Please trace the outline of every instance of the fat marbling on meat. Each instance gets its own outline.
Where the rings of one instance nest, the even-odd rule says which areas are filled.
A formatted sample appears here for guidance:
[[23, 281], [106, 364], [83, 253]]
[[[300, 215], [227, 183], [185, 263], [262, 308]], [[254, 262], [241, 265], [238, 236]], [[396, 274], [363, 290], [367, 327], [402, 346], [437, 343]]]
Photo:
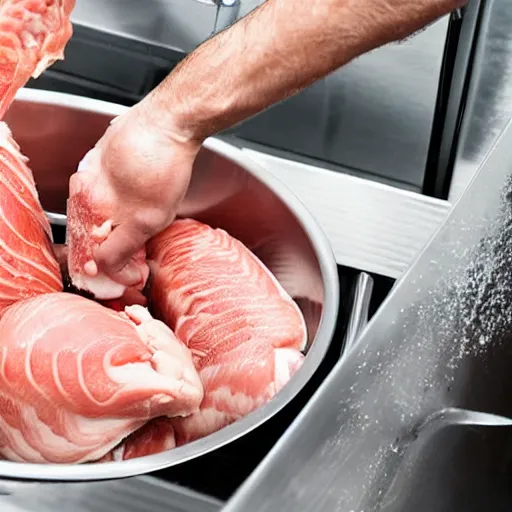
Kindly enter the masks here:
[[187, 417], [171, 421], [178, 446], [214, 432], [240, 418], [272, 399], [302, 364], [304, 357], [301, 352], [305, 347], [307, 338], [305, 322], [298, 307], [267, 268], [240, 242], [221, 229], [215, 229], [191, 219], [176, 220], [169, 228], [149, 242], [147, 249], [152, 273], [150, 293], [150, 303], [159, 318], [164, 320], [190, 349], [206, 393], [199, 411]]
[[203, 390], [189, 351], [162, 322], [153, 319], [147, 310], [140, 306], [127, 307], [124, 313], [118, 313], [85, 298], [65, 293], [53, 293], [18, 302], [5, 313], [0, 322], [0, 455], [12, 461], [40, 463], [78, 463], [100, 459], [129, 435], [153, 418], [183, 416], [197, 411], [203, 397]]
[[44, 293], [61, 291], [63, 286], [59, 266], [52, 252], [50, 226], [41, 206], [32, 174], [27, 165], [27, 159], [22, 155], [18, 146], [14, 140], [6, 123], [0, 122], [0, 317], [8, 306], [17, 301]]
[[64, 49], [72, 34], [72, 25], [69, 18], [75, 4], [75, 0], [0, 0], [0, 120], [4, 116], [18, 90], [24, 86], [31, 77], [37, 77], [54, 62], [64, 58]]
[[[12, 304], [19, 300], [45, 293], [62, 291], [62, 282], [59, 267], [52, 252], [50, 227], [40, 204], [32, 173], [28, 166], [28, 160], [21, 152], [8, 126], [2, 122], [0, 128], [0, 315]], [[63, 58], [64, 49], [73, 32], [69, 16], [75, 4], [75, 0], [0, 0], [0, 120], [4, 115], [18, 90], [25, 85], [31, 76], [36, 77], [56, 60]]]

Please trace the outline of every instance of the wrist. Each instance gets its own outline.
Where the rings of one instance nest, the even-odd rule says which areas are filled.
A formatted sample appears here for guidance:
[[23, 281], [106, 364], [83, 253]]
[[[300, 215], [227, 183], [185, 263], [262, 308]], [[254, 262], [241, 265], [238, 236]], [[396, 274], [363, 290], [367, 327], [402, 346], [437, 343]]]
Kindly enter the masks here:
[[206, 138], [213, 134], [203, 121], [203, 115], [200, 99], [194, 97], [193, 91], [186, 91], [187, 87], [179, 87], [173, 79], [173, 73], [165, 81], [156, 88], [141, 102], [140, 106], [152, 119], [147, 121], [164, 133], [175, 143], [189, 147], [200, 146]]

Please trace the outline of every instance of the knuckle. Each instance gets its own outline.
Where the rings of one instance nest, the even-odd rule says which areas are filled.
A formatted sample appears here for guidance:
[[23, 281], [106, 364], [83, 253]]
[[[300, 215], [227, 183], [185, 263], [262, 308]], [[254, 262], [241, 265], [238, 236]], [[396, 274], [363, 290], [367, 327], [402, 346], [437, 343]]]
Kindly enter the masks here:
[[147, 238], [151, 237], [161, 230], [166, 228], [172, 221], [174, 215], [165, 209], [161, 208], [147, 208], [142, 210], [141, 210], [135, 215], [134, 224], [139, 232]]
[[109, 270], [117, 265], [119, 260], [120, 252], [116, 251], [109, 250], [109, 247], [102, 244], [98, 248], [95, 254], [95, 259], [98, 266], [100, 268], [103, 270]]

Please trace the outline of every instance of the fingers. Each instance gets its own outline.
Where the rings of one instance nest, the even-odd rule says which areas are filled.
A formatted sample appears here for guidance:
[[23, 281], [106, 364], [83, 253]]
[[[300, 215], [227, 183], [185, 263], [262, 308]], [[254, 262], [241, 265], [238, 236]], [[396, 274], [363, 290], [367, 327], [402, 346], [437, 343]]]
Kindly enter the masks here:
[[109, 308], [119, 312], [123, 312], [127, 307], [135, 305], [139, 305], [143, 307], [147, 307], [147, 299], [142, 293], [142, 292], [133, 288], [128, 288], [124, 294], [121, 298], [112, 300], [100, 301], [100, 303]]
[[132, 288], [128, 288], [125, 293], [121, 299], [125, 305], [125, 306], [138, 305], [146, 307], [148, 302], [146, 297], [144, 296], [142, 292], [136, 289]]
[[56, 259], [61, 269], [61, 273], [64, 277], [68, 275], [68, 270], [67, 261], [68, 249], [66, 245], [62, 244], [52, 244], [53, 251]]
[[141, 274], [140, 270], [137, 266], [130, 264], [131, 258], [144, 247], [151, 234], [146, 230], [141, 229], [132, 223], [127, 222], [120, 225], [113, 230], [108, 237], [97, 249], [94, 255], [99, 270], [102, 271], [115, 281], [126, 286], [133, 286], [139, 283], [141, 279]]

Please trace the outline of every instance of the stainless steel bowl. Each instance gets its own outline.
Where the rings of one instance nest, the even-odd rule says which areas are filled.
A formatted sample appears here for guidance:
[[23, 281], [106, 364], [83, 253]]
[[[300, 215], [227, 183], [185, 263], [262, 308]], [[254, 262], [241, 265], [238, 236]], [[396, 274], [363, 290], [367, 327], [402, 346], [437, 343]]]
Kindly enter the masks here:
[[[28, 464], [0, 461], [0, 477], [13, 479], [81, 481], [120, 478], [142, 474], [178, 464], [212, 451], [248, 433], [269, 419], [294, 398], [312, 376], [325, 356], [334, 332], [338, 309], [339, 293], [336, 263], [328, 241], [310, 213], [285, 185], [254, 163], [240, 150], [212, 137], [206, 141], [196, 161], [190, 188], [179, 213], [225, 229], [252, 249], [269, 267], [302, 309], [308, 326], [309, 340], [305, 363], [278, 395], [268, 403], [244, 418], [209, 436], [173, 450], [128, 461], [80, 465], [50, 465]], [[29, 158], [39, 190], [42, 204], [53, 223], [65, 225], [65, 213], [69, 177], [75, 170], [79, 161], [103, 134], [110, 120], [125, 111], [125, 107], [71, 95], [23, 88], [5, 118], [23, 151]]]

